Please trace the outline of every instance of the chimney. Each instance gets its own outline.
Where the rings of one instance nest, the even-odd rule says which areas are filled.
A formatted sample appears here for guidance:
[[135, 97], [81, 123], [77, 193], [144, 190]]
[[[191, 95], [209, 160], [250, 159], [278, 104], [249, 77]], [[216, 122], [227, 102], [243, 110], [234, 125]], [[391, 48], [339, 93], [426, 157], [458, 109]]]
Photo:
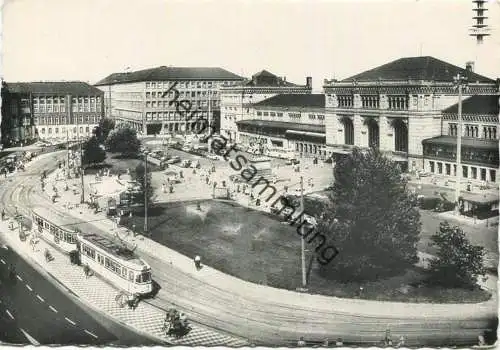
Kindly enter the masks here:
[[284, 76], [283, 79], [284, 82], [286, 82], [286, 76]]
[[466, 70], [469, 72], [474, 72], [474, 63], [473, 61], [469, 61], [467, 62], [466, 63]]
[[258, 76], [254, 75], [252, 77], [252, 83], [255, 85], [257, 82], [257, 77]]
[[311, 88], [312, 88], [312, 77], [306, 77], [306, 87]]

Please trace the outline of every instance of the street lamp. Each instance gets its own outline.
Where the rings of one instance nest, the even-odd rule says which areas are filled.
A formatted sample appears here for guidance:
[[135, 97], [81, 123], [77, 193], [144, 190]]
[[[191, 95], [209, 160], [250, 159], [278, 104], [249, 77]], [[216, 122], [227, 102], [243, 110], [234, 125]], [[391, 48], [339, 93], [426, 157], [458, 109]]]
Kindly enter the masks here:
[[458, 91], [458, 98], [457, 137], [456, 162], [456, 184], [455, 193], [456, 205], [455, 209], [456, 211], [456, 215], [460, 215], [460, 206], [459, 202], [461, 181], [461, 152], [462, 130], [462, 93], [463, 89], [467, 87], [467, 77], [462, 76], [459, 72], [455, 78], [454, 76], [454, 84]]
[[149, 152], [145, 151], [144, 154], [145, 165], [144, 168], [145, 168], [144, 173], [144, 180], [143, 178], [144, 184], [144, 231], [145, 235], [148, 231], [148, 210], [147, 212], [148, 206], [148, 201], [147, 203], [148, 197], [148, 191], [147, 170], [147, 157]]

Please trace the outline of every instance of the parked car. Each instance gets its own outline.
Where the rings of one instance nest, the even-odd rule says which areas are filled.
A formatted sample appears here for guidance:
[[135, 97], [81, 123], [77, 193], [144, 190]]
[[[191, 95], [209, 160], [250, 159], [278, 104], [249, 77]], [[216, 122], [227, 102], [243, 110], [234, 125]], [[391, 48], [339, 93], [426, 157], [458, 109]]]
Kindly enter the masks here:
[[175, 156], [165, 162], [168, 164], [175, 164], [181, 162], [181, 160], [179, 156]]
[[196, 160], [192, 162], [190, 166], [192, 168], [194, 168], [199, 169], [201, 166], [199, 160]]
[[206, 156], [209, 159], [213, 160], [217, 160], [219, 159], [217, 155], [209, 153], [207, 153]]
[[287, 165], [295, 165], [300, 164], [300, 161], [296, 159], [292, 158], [291, 159], [287, 159], [285, 163]]
[[190, 167], [191, 163], [191, 160], [185, 159], [187, 160], [183, 160], [180, 165], [181, 167], [186, 168]]

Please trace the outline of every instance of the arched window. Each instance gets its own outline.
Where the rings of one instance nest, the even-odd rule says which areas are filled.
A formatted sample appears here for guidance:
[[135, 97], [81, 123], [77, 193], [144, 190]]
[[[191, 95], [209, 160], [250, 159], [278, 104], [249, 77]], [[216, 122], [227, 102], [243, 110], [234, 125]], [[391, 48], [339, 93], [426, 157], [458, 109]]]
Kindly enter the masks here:
[[344, 128], [344, 144], [349, 145], [354, 145], [354, 130], [353, 121], [349, 118], [345, 117], [342, 121]]
[[[402, 152], [408, 152], [408, 130], [407, 126], [403, 121], [399, 119], [395, 119], [392, 124], [394, 131], [394, 133], [395, 151]], [[453, 126], [452, 129], [453, 130], [456, 126]]]
[[378, 149], [379, 147], [379, 137], [380, 139], [379, 130], [379, 126], [377, 122], [373, 119], [370, 119], [366, 121], [366, 123], [368, 127], [368, 147]]

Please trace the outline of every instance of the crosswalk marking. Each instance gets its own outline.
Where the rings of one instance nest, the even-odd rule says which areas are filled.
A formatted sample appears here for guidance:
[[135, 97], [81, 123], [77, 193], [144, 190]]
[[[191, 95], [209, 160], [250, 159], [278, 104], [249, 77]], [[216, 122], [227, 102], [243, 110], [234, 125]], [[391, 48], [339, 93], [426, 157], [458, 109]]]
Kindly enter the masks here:
[[24, 330], [21, 327], [20, 329], [21, 331], [24, 335], [30, 342], [32, 345], [39, 346], [40, 344], [39, 342]]
[[37, 294], [36, 297], [42, 302], [44, 302], [44, 299], [42, 297]]
[[0, 261], [4, 264], [6, 264], [4, 260], [2, 259], [0, 259]]
[[22, 278], [18, 275], [16, 275], [16, 276], [19, 281], [22, 281]]
[[27, 284], [26, 285], [27, 289], [31, 291], [33, 291], [31, 287]]
[[65, 316], [66, 321], [67, 321], [73, 325], [76, 325], [76, 323], [68, 318], [66, 317]]

